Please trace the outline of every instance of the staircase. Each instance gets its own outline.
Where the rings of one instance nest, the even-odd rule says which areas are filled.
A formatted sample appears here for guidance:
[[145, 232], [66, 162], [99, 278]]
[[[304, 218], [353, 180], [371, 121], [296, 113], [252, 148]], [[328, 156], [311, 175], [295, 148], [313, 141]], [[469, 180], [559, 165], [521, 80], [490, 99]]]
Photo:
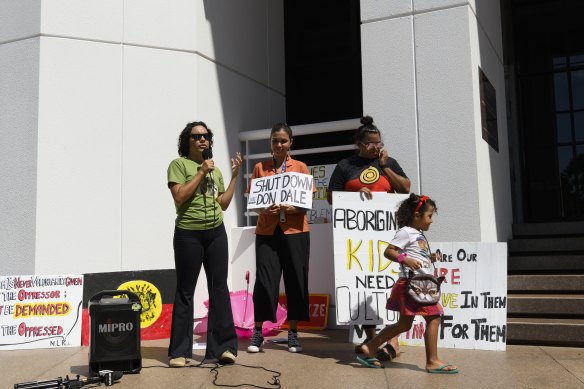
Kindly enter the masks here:
[[507, 344], [549, 345], [579, 347], [584, 347], [584, 222], [563, 222], [561, 223], [544, 223], [518, 224], [513, 226], [513, 238], [508, 245], [509, 256], [508, 271]]

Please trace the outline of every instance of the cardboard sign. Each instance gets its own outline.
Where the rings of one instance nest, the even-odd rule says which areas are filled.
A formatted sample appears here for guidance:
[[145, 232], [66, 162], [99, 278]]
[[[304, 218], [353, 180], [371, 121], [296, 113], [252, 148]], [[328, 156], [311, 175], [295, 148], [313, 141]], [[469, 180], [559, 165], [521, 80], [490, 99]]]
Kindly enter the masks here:
[[386, 259], [383, 254], [397, 230], [395, 211], [400, 202], [407, 198], [407, 195], [393, 195], [375, 192], [371, 201], [355, 192], [333, 192], [333, 228], [336, 316], [337, 324], [345, 325], [356, 324], [367, 324], [371, 325], [394, 321], [393, 311], [387, 313], [385, 306], [393, 285], [398, 278], [399, 268], [398, 264]]
[[330, 177], [336, 166], [335, 164], [329, 164], [327, 165], [319, 165], [309, 166], [308, 168], [312, 175], [314, 180], [315, 190], [316, 190], [312, 195], [313, 199], [312, 208], [307, 214], [309, 224], [317, 224], [330, 223], [331, 219], [332, 209], [327, 200], [327, 190]]
[[[330, 298], [328, 294], [309, 294], [309, 307], [310, 321], [298, 321], [298, 329], [310, 329], [321, 330], [326, 329], [328, 321], [329, 300]], [[286, 294], [280, 294], [279, 299], [279, 303], [287, 309], [286, 298]], [[287, 328], [288, 322], [286, 321], [283, 326]]]
[[0, 350], [69, 347], [76, 347], [81, 345], [81, 314], [84, 278], [80, 275], [36, 276], [8, 276], [0, 277], [0, 332], [1, 336]]
[[267, 177], [253, 179], [251, 183], [248, 198], [247, 209], [250, 210], [266, 208], [274, 204], [284, 204], [306, 209], [312, 209], [313, 175], [291, 172], [289, 173], [279, 174]]

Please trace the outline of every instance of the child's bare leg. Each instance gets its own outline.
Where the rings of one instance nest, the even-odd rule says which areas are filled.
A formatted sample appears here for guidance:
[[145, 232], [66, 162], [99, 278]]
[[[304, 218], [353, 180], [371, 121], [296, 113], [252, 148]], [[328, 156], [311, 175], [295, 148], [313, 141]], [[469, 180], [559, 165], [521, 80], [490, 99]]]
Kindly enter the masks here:
[[369, 357], [375, 357], [376, 352], [381, 345], [389, 340], [410, 329], [414, 320], [414, 316], [400, 315], [398, 322], [392, 325], [387, 326], [380, 331], [375, 337], [368, 342], [362, 346], [363, 353]]
[[[440, 322], [440, 316], [425, 316], [426, 324], [426, 328], [424, 336], [426, 356], [426, 369], [435, 369], [447, 364], [447, 363], [439, 359], [437, 349], [438, 333]], [[442, 369], [448, 371], [457, 369], [456, 365], [449, 365]]]

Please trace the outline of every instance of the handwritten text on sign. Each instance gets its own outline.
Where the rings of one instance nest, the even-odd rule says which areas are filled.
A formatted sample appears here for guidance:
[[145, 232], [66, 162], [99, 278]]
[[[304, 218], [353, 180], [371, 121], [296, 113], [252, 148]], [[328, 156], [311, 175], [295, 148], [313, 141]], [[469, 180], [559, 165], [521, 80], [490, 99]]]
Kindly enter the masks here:
[[84, 280], [82, 275], [60, 275], [58, 276], [10, 276], [0, 277], [0, 331], [1, 337], [0, 350], [64, 347], [81, 346], [81, 307]]
[[341, 192], [334, 192], [332, 218], [333, 227], [336, 312], [337, 324], [380, 324], [384, 322], [392, 322], [395, 317], [394, 313], [386, 310], [385, 305], [393, 286], [398, 278], [399, 266], [382, 255], [397, 230], [395, 211], [398, 205], [408, 195], [391, 195], [384, 193], [373, 193], [373, 200], [368, 200], [359, 193]]
[[[335, 192], [333, 196], [333, 221], [336, 304], [338, 324], [387, 324], [397, 322], [400, 313], [384, 309], [394, 283], [398, 278], [399, 265], [383, 257], [383, 252], [394, 236], [396, 227], [394, 209], [405, 196], [380, 193], [374, 193], [372, 201], [361, 200], [358, 193]], [[439, 346], [448, 347], [504, 350], [506, 342], [506, 312], [507, 296], [506, 277], [507, 251], [505, 243], [480, 243], [458, 242], [436, 243], [431, 241], [431, 230], [426, 234], [430, 239], [431, 251], [439, 253], [440, 261], [436, 263], [436, 274], [447, 278], [442, 285], [441, 305], [445, 308], [439, 335]], [[423, 345], [426, 320], [417, 316], [411, 329], [400, 337], [401, 342], [410, 345]]]
[[326, 165], [319, 165], [309, 166], [308, 168], [314, 179], [315, 192], [313, 194], [312, 209], [307, 213], [308, 221], [311, 224], [329, 223], [331, 220], [332, 210], [330, 205], [327, 200], [327, 190], [330, 177], [336, 166], [335, 164], [330, 164]]
[[259, 178], [252, 180], [249, 191], [247, 208], [248, 210], [266, 208], [274, 204], [286, 204], [301, 208], [310, 209], [312, 206], [313, 175], [292, 172], [265, 177]]
[[[505, 350], [507, 331], [506, 319], [507, 305], [507, 252], [506, 243], [479, 243], [459, 242], [437, 243], [430, 242], [431, 246], [440, 258], [437, 274], [447, 277], [442, 286], [441, 303], [444, 309], [439, 334], [439, 346], [444, 347], [469, 348], [499, 350]], [[425, 330], [425, 321], [420, 317], [416, 317], [412, 329], [401, 336], [401, 340], [408, 345], [423, 345], [423, 337]]]

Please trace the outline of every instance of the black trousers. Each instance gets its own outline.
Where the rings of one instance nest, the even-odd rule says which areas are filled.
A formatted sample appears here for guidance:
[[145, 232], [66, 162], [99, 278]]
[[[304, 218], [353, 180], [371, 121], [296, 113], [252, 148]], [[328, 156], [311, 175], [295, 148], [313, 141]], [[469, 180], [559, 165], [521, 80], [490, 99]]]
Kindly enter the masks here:
[[273, 235], [256, 235], [256, 277], [253, 294], [254, 310], [254, 320], [258, 322], [269, 321], [276, 322], [276, 312], [278, 301], [280, 279], [283, 273], [288, 310], [287, 320], [296, 320], [305, 321], [309, 320], [309, 304], [308, 281], [310, 245], [309, 232], [285, 235], [278, 225]]
[[237, 356], [237, 339], [232, 314], [229, 292], [227, 284], [228, 264], [228, 244], [224, 224], [213, 229], [198, 231], [186, 230], [175, 227], [173, 243], [174, 248], [177, 283], [173, 309], [171, 333], [168, 356], [192, 358], [193, 334], [194, 325], [193, 318], [194, 306], [193, 298], [196, 284], [202, 265], [206, 273], [209, 301], [206, 359], [214, 359], [219, 357], [224, 351], [229, 350]]

